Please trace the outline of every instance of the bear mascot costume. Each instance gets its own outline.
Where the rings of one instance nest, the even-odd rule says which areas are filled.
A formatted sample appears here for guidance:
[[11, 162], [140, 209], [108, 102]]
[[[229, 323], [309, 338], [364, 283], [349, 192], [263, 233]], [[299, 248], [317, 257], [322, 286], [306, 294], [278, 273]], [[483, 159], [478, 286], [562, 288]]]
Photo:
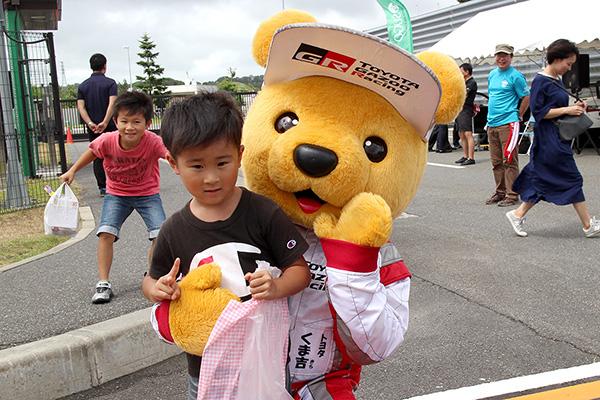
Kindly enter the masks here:
[[[303, 234], [310, 247], [304, 256], [311, 270], [312, 280], [306, 289], [288, 299], [290, 316], [288, 374], [294, 399], [353, 399], [360, 380], [361, 366], [379, 362], [393, 354], [403, 341], [409, 318], [410, 274], [399, 253], [389, 239], [393, 222], [414, 198], [426, 165], [427, 141], [435, 124], [452, 122], [463, 106], [465, 95], [464, 80], [455, 62], [450, 57], [434, 52], [423, 52], [415, 56], [386, 41], [359, 31], [318, 23], [310, 14], [296, 10], [286, 10], [264, 21], [254, 37], [252, 52], [256, 61], [266, 68], [263, 87], [249, 110], [244, 127], [242, 140], [245, 147], [242, 165], [246, 187], [277, 202]], [[202, 355], [207, 333], [194, 334], [194, 324], [214, 325], [214, 315], [209, 313], [199, 319], [189, 319], [195, 308], [189, 304], [185, 307], [170, 307], [170, 341], [185, 342], [186, 351]], [[231, 298], [230, 294], [221, 294], [213, 304], [218, 314]]]
[[450, 123], [465, 103], [465, 83], [454, 60], [438, 53], [426, 52], [414, 56], [388, 42], [364, 33], [340, 27], [316, 23], [312, 15], [291, 9], [275, 15], [261, 24], [254, 38], [253, 53], [255, 60], [266, 68], [263, 87], [248, 113], [243, 132], [244, 155], [242, 166], [247, 188], [276, 201], [303, 233], [311, 248], [304, 255], [312, 273], [312, 281], [305, 290], [290, 298], [290, 345], [288, 365], [294, 397], [298, 399], [354, 399], [353, 391], [359, 384], [361, 366], [378, 362], [390, 356], [402, 343], [407, 328], [410, 275], [396, 248], [388, 241], [394, 221], [411, 201], [419, 185], [426, 163], [427, 139], [436, 123]]

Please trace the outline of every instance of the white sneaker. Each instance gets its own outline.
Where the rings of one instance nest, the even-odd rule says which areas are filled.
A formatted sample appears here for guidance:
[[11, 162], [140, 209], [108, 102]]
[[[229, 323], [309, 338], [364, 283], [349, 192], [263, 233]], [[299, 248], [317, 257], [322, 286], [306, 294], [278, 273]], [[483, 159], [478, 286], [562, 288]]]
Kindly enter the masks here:
[[525, 218], [521, 218], [517, 217], [514, 213], [514, 209], [510, 211], [505, 214], [509, 221], [510, 221], [511, 225], [514, 230], [519, 236], [524, 237], [528, 235], [523, 229], [523, 224], [525, 220]]
[[600, 220], [598, 220], [594, 217], [593, 216], [590, 220], [590, 228], [587, 230], [583, 229], [584, 233], [585, 233], [586, 237], [592, 237], [600, 233]]
[[112, 290], [112, 286], [110, 282], [101, 280], [97, 283], [95, 287], [96, 293], [95, 292], [92, 299], [92, 303], [97, 304], [110, 302], [113, 295]]

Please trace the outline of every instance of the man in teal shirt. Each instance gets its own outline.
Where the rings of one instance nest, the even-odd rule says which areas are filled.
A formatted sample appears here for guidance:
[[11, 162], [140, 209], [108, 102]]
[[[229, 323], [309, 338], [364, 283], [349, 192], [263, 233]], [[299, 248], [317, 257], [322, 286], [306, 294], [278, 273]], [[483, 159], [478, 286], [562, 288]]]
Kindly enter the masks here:
[[[516, 205], [518, 201], [518, 194], [512, 190], [512, 183], [519, 174], [518, 153], [515, 149], [518, 140], [519, 124], [529, 106], [529, 88], [523, 75], [511, 66], [514, 48], [506, 44], [498, 44], [495, 51], [495, 61], [498, 68], [491, 71], [488, 77], [488, 91], [489, 99], [487, 121], [487, 130], [492, 168], [496, 185], [494, 194], [487, 200], [485, 204], [497, 204], [502, 207]], [[518, 107], [519, 99], [522, 99], [520, 107]]]

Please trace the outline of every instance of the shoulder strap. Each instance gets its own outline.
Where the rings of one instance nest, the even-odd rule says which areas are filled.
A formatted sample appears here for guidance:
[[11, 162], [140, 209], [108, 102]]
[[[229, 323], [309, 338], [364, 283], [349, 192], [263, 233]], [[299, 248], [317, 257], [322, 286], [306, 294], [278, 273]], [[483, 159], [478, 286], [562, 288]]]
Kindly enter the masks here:
[[540, 75], [545, 77], [546, 78], [554, 84], [563, 90], [570, 96], [577, 100], [578, 101], [580, 100], [578, 96], [579, 95], [574, 95], [570, 93], [569, 92], [566, 88], [557, 83], [555, 80], [548, 77], [540, 74]]

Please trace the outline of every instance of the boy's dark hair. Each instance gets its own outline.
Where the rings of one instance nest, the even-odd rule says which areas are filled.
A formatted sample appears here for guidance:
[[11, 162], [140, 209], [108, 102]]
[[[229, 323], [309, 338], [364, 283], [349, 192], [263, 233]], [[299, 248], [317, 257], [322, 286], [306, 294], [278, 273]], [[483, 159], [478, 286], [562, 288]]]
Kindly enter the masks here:
[[549, 44], [547, 51], [546, 56], [548, 64], [552, 64], [555, 60], [559, 60], [568, 58], [574, 55], [578, 58], [579, 56], [579, 52], [574, 42], [564, 39], [559, 39]]
[[90, 62], [90, 66], [93, 71], [101, 71], [105, 65], [106, 65], [107, 61], [106, 57], [102, 54], [98, 53], [91, 55]]
[[205, 147], [220, 141], [225, 141], [234, 145], [239, 149], [241, 145], [241, 140], [243, 121], [243, 116], [234, 99], [229, 93], [223, 91], [213, 92], [204, 92], [187, 98], [181, 102], [169, 106], [163, 117], [161, 127], [161, 136], [166, 147], [174, 158], [184, 149], [201, 146]]
[[120, 111], [125, 112], [125, 115], [132, 115], [139, 112], [145, 117], [146, 121], [152, 120], [153, 114], [153, 105], [151, 97], [146, 93], [138, 91], [133, 91], [131, 92], [124, 92], [118, 96], [115, 102], [113, 116], [117, 120]]
[[469, 75], [472, 75], [472, 71], [473, 71], [472, 65], [468, 63], [463, 63], [463, 64], [459, 66], [465, 71], [468, 72]]

